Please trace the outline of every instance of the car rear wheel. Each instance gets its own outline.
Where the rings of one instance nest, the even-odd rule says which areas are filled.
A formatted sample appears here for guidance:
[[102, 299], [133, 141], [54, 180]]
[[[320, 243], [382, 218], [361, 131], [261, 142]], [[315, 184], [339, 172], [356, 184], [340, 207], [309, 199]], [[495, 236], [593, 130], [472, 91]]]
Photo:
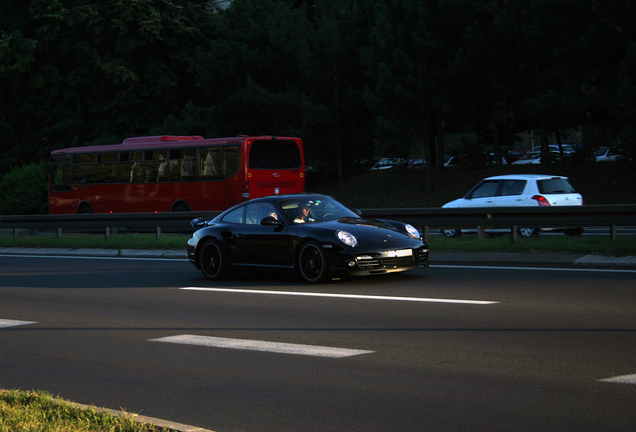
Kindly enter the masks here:
[[225, 253], [219, 244], [214, 240], [208, 240], [201, 246], [200, 259], [200, 266], [203, 274], [207, 279], [216, 280], [224, 278], [227, 272], [227, 265]]
[[312, 242], [308, 242], [302, 245], [298, 253], [298, 269], [301, 276], [307, 283], [318, 283], [325, 282], [327, 278], [327, 265], [326, 256], [323, 249], [318, 243]]
[[523, 237], [529, 237], [538, 236], [539, 234], [539, 230], [538, 228], [526, 227], [519, 227], [518, 230], [519, 235]]
[[459, 229], [443, 229], [442, 232], [443, 235], [448, 238], [452, 238], [459, 237], [461, 234], [461, 230]]

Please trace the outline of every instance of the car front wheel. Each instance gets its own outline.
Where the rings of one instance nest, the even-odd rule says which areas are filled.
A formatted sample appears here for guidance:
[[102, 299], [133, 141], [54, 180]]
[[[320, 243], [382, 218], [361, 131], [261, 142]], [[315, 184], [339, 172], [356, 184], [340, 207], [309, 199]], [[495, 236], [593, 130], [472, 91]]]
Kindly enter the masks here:
[[312, 242], [307, 242], [299, 248], [298, 257], [298, 269], [301, 276], [307, 283], [318, 283], [325, 282], [327, 278], [327, 263], [326, 256], [322, 247], [318, 243]]
[[227, 270], [226, 256], [222, 248], [215, 240], [206, 240], [204, 244], [201, 246], [200, 259], [200, 264], [203, 275], [207, 278], [213, 280], [221, 279], [225, 277]]

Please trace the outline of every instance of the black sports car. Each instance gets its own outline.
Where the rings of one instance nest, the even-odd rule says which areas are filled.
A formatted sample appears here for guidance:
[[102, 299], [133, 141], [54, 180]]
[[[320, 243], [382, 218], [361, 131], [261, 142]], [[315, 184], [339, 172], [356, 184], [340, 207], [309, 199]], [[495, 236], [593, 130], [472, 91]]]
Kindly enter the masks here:
[[322, 195], [300, 194], [259, 198], [234, 206], [212, 219], [200, 218], [192, 220], [191, 225], [197, 230], [187, 242], [188, 258], [209, 279], [222, 279], [228, 272], [249, 268], [268, 268], [295, 271], [308, 283], [318, 283], [336, 278], [406, 271], [428, 266], [428, 248], [417, 230], [411, 225], [394, 221], [361, 218], [359, 214], [347, 208], [331, 197]]

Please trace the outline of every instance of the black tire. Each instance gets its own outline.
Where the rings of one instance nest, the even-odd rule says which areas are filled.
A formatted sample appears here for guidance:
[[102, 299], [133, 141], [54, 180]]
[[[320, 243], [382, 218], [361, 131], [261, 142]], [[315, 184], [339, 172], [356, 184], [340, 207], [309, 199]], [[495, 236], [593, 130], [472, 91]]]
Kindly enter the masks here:
[[539, 236], [539, 230], [538, 228], [530, 227], [519, 227], [518, 230], [518, 234], [522, 237], [526, 237], [526, 238]]
[[93, 212], [93, 211], [90, 205], [86, 204], [82, 204], [79, 209], [78, 212], [78, 214], [92, 214]]
[[460, 237], [461, 235], [461, 230], [459, 229], [442, 229], [441, 231], [444, 236], [448, 238], [453, 238]]
[[202, 273], [207, 279], [214, 280], [222, 279], [226, 276], [228, 267], [226, 255], [222, 248], [216, 240], [206, 240], [201, 247], [199, 255], [199, 261]]
[[310, 241], [302, 245], [299, 250], [297, 260], [298, 270], [303, 280], [308, 283], [324, 283], [327, 279], [327, 260], [323, 249], [318, 243]]
[[190, 211], [190, 209], [188, 205], [184, 202], [179, 202], [173, 206], [172, 211], [173, 212], [185, 212]]

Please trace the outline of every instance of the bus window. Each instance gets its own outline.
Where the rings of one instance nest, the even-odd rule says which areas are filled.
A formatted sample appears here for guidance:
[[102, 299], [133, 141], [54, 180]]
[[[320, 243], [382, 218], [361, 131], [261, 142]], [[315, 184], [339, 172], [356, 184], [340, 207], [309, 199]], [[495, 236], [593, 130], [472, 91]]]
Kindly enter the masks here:
[[221, 164], [222, 158], [222, 147], [210, 147], [206, 148], [199, 148], [198, 162], [199, 162], [198, 166], [199, 178], [202, 180], [218, 180], [222, 178]]
[[126, 183], [134, 183], [143, 181], [142, 170], [142, 151], [135, 151], [133, 152], [122, 152], [120, 155], [120, 174], [121, 176], [120, 181]]
[[118, 157], [118, 153], [112, 152], [110, 153], [102, 153], [97, 155], [97, 170], [96, 183], [113, 183], [117, 182], [118, 178], [117, 169]]
[[168, 178], [168, 169], [167, 150], [150, 150], [144, 152], [145, 154], [144, 168], [147, 182], [151, 182], [166, 181]]
[[52, 169], [51, 176], [51, 192], [63, 192], [70, 191], [71, 187], [71, 155], [60, 155], [52, 158], [51, 165]]
[[72, 184], [80, 184], [95, 183], [95, 154], [78, 154], [73, 156]]
[[300, 168], [302, 164], [300, 151], [296, 142], [289, 140], [254, 140], [250, 148], [249, 161], [249, 168], [256, 169], [272, 169], [276, 170]]
[[239, 154], [238, 146], [225, 146], [224, 149], [224, 173], [224, 179], [234, 174], [238, 170], [238, 166]]
[[187, 148], [183, 149], [173, 149], [169, 150], [169, 164], [168, 179], [171, 181], [185, 181], [194, 180], [194, 161], [196, 157], [196, 149], [192, 148]]

